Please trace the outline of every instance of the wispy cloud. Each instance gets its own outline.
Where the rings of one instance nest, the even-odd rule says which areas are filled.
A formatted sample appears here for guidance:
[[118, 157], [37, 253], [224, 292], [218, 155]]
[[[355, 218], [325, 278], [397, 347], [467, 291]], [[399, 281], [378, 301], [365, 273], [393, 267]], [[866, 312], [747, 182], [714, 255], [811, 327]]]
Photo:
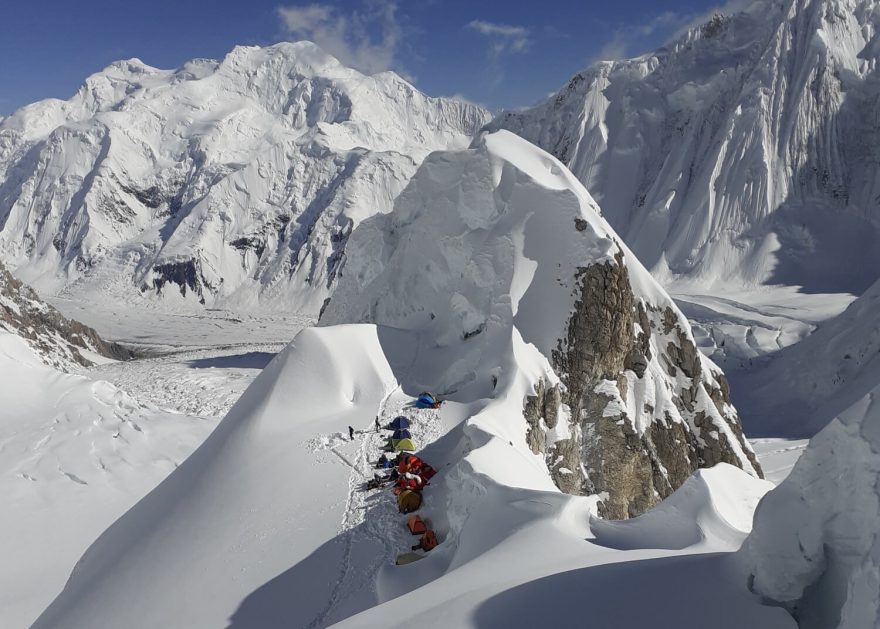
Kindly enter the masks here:
[[643, 22], [613, 29], [611, 37], [604, 45], [592, 62], [603, 60], [617, 60], [646, 52], [645, 41], [655, 42], [659, 36], [668, 41], [682, 35], [689, 29], [703, 24], [715, 14], [728, 15], [746, 9], [755, 0], [730, 0], [705, 11], [694, 13], [677, 13], [669, 10], [655, 15]]
[[442, 97], [448, 99], [462, 102], [467, 104], [474, 105], [487, 109], [489, 108], [486, 103], [480, 102], [473, 100], [461, 93], [455, 93]]
[[286, 35], [299, 39], [309, 39], [345, 64], [368, 73], [373, 73], [387, 70], [396, 65], [403, 30], [397, 16], [397, 3], [393, 0], [367, 0], [360, 9], [342, 13], [329, 4], [314, 4], [302, 6], [280, 6], [277, 11]]
[[609, 40], [603, 45], [594, 61], [623, 59], [634, 54], [639, 54], [645, 51], [643, 47], [646, 40], [661, 34], [666, 34], [670, 36], [692, 22], [696, 16], [692, 14], [679, 14], [669, 10], [651, 17], [642, 23], [629, 25], [614, 29]]
[[467, 24], [466, 28], [476, 31], [487, 37], [490, 42], [490, 54], [496, 59], [506, 54], [525, 52], [530, 44], [528, 29], [518, 26], [489, 22], [481, 20], [473, 20]]

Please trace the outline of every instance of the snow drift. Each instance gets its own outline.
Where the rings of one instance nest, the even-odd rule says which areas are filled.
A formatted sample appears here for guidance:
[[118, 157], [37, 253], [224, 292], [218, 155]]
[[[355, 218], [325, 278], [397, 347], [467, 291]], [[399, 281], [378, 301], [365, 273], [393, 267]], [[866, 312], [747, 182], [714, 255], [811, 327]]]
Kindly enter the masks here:
[[755, 516], [755, 528], [740, 553], [749, 570], [750, 586], [756, 593], [789, 609], [803, 629], [880, 627], [880, 537], [877, 532], [880, 515], [880, 386], [836, 418], [814, 437], [787, 479], [761, 502]]
[[135, 292], [177, 308], [202, 304], [255, 307], [257, 300], [278, 302], [306, 314], [315, 315], [334, 284], [336, 267], [350, 232], [362, 218], [387, 210], [423, 157], [433, 149], [467, 145], [475, 130], [488, 119], [484, 109], [457, 101], [427, 97], [392, 72], [368, 76], [347, 68], [308, 41], [267, 47], [237, 47], [222, 60], [195, 59], [174, 70], [158, 70], [135, 59], [117, 62], [89, 78], [69, 101], [44, 100], [20, 109], [0, 122], [0, 256], [19, 276], [45, 294], [60, 292], [87, 302], [91, 295], [127, 304]]
[[727, 16], [719, 14], [654, 53], [628, 60], [599, 63], [576, 75], [546, 102], [528, 110], [503, 113], [487, 127], [509, 129], [557, 156], [594, 195], [611, 224], [648, 268], [663, 280], [680, 279], [697, 286], [775, 284], [801, 285], [807, 292], [859, 294], [876, 279], [880, 261], [880, 174], [876, 150], [880, 122], [877, 117], [880, 14], [870, 0], [758, 0]]
[[364, 222], [351, 239], [340, 284], [322, 319], [322, 324], [361, 321], [418, 333], [421, 361], [413, 367], [415, 381], [461, 401], [491, 396], [502, 378], [515, 377], [504, 370], [523, 370], [522, 366], [504, 365], [499, 358], [515, 350], [517, 340], [538, 356], [517, 415], [525, 414], [526, 427], [512, 423], [503, 429], [509, 435], [523, 428], [531, 451], [545, 458], [557, 485], [567, 493], [604, 495], [602, 514], [621, 518], [637, 515], [671, 493], [697, 468], [725, 461], [759, 475], [758, 463], [743, 435], [722, 372], [696, 350], [687, 320], [608, 226], [588, 192], [557, 160], [507, 131], [484, 136], [468, 151], [434, 153], [427, 158], [390, 213]]

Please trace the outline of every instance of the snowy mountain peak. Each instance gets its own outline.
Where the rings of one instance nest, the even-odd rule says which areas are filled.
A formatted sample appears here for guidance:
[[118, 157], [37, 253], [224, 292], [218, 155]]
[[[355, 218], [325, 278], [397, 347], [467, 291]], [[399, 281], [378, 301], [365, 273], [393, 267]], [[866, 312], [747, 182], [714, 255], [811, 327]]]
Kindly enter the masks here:
[[483, 136], [470, 150], [430, 154], [396, 202], [394, 212], [367, 220], [352, 235], [340, 284], [322, 318], [322, 324], [365, 322], [416, 333], [419, 361], [411, 367], [412, 386], [430, 388], [459, 401], [494, 395], [516, 400], [517, 394], [508, 391], [522, 374], [528, 374], [517, 413], [525, 418], [518, 434], [514, 425], [493, 428], [498, 433], [524, 442], [531, 451], [543, 457], [557, 486], [572, 494], [605, 494], [601, 513], [619, 519], [639, 514], [676, 489], [694, 469], [724, 461], [760, 475], [760, 468], [742, 433], [722, 372], [696, 350], [687, 320], [601, 217], [594, 199], [559, 161], [511, 133], [499, 132]]
[[119, 62], [90, 77], [69, 101], [48, 100], [25, 107], [0, 123], [0, 257], [19, 275], [45, 294], [61, 292], [74, 299], [98, 298], [175, 308], [199, 308], [202, 304], [256, 308], [265, 303], [280, 304], [306, 314], [316, 314], [335, 284], [336, 267], [351, 231], [363, 217], [386, 211], [421, 159], [432, 150], [465, 146], [489, 115], [479, 107], [453, 100], [427, 97], [392, 72], [369, 77], [344, 66], [310, 42], [297, 42], [266, 47], [236, 47], [222, 61], [194, 60], [175, 70], [157, 70], [134, 60]]
[[873, 2], [798, 0], [787, 2], [756, 2], [731, 15], [716, 16], [655, 53], [629, 60], [604, 62], [574, 76], [558, 93], [531, 110], [501, 114], [488, 128], [507, 128], [557, 156], [596, 197], [611, 224], [657, 277], [701, 286], [779, 284], [803, 286], [807, 292], [861, 292], [877, 278], [873, 270], [880, 266], [880, 229], [878, 225], [878, 161], [872, 148], [880, 126], [873, 113], [879, 92], [875, 63], [879, 18]]
[[250, 46], [237, 46], [225, 56], [220, 65], [232, 68], [240, 68], [245, 67], [253, 70], [262, 65], [280, 64], [286, 66], [286, 69], [310, 76], [322, 75], [327, 76], [336, 75], [350, 77], [360, 77], [365, 76], [355, 69], [344, 66], [334, 57], [315, 44], [309, 41], [299, 41], [297, 42], [281, 42], [268, 47]]

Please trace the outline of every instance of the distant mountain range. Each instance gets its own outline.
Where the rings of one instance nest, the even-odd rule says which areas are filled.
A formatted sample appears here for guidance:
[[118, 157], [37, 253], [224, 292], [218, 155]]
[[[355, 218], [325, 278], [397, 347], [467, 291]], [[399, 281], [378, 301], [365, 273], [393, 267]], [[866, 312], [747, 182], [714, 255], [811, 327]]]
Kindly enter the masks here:
[[453, 100], [427, 97], [393, 72], [367, 76], [346, 67], [309, 42], [261, 47], [238, 47], [220, 61], [197, 59], [175, 70], [157, 70], [134, 59], [115, 63], [89, 78], [70, 100], [45, 100], [22, 108], [0, 123], [0, 256], [16, 273], [43, 293], [83, 299], [127, 301], [134, 289], [173, 308], [199, 305], [250, 308], [266, 301], [316, 315], [333, 286], [348, 235], [362, 218], [390, 210], [391, 204], [423, 158], [432, 150], [466, 146], [490, 116], [480, 107]]

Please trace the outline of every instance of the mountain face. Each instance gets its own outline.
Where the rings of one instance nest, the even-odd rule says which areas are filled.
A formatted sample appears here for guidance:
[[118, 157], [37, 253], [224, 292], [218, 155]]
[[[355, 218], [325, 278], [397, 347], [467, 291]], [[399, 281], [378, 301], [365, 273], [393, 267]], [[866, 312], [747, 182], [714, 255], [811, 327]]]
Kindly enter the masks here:
[[[614, 233], [585, 189], [558, 160], [508, 132], [485, 135], [471, 150], [431, 154], [397, 200], [393, 212], [364, 221], [351, 238], [338, 288], [321, 319], [322, 324], [365, 322], [417, 334], [413, 381], [458, 401], [503, 394], [500, 383], [513, 379], [501, 357], [510, 355], [528, 380], [528, 394], [520, 398], [521, 429], [532, 452], [544, 460], [556, 485], [565, 492], [602, 496], [601, 515], [621, 519], [642, 513], [678, 488], [695, 469], [725, 461], [760, 476], [760, 468], [743, 434], [722, 372], [697, 351], [688, 322], [668, 296]], [[529, 368], [522, 365], [520, 344], [537, 353]]]
[[65, 318], [54, 308], [41, 300], [32, 289], [14, 278], [0, 262], [0, 329], [25, 339], [37, 356], [47, 364], [65, 372], [81, 366], [90, 366], [94, 364], [89, 354], [115, 358], [125, 358], [129, 353], [119, 345], [104, 342], [94, 330], [76, 321]]
[[716, 283], [751, 286], [762, 283], [799, 285], [807, 292], [849, 292], [858, 295], [877, 278], [880, 265], [880, 158], [878, 154], [880, 85], [878, 69], [880, 15], [874, 2], [862, 0], [759, 0], [740, 13], [716, 17], [653, 54], [618, 62], [602, 62], [574, 76], [560, 91], [533, 109], [502, 114], [487, 127], [509, 129], [553, 154], [569, 167], [600, 203], [608, 220], [645, 265], [661, 280], [681, 279], [707, 286]]
[[135, 289], [168, 304], [252, 306], [259, 301], [280, 301], [304, 313], [316, 314], [335, 282], [338, 263], [352, 229], [365, 217], [387, 210], [425, 155], [434, 149], [464, 146], [489, 116], [482, 108], [452, 100], [427, 97], [392, 72], [366, 76], [345, 67], [308, 41], [262, 48], [236, 48], [221, 61], [196, 59], [173, 71], [154, 69], [135, 59], [116, 63], [89, 78], [70, 101], [45, 100], [23, 108], [0, 122], [0, 256], [18, 275], [44, 292], [86, 299], [93, 293], [127, 299]]

